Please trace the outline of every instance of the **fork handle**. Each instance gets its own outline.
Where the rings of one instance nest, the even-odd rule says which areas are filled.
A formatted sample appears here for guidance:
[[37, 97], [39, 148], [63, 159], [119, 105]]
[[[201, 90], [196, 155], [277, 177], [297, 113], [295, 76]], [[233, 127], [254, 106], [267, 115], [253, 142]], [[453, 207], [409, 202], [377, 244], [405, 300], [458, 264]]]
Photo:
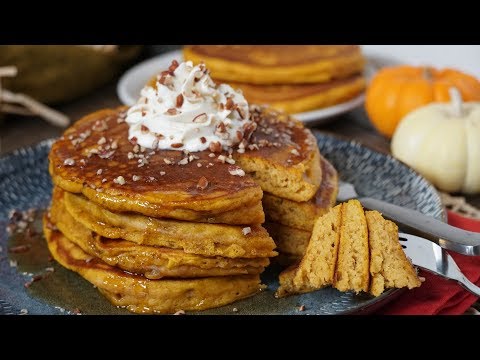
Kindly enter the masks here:
[[359, 199], [363, 206], [367, 208], [377, 210], [387, 217], [401, 224], [414, 228], [437, 238], [439, 238], [439, 245], [444, 248], [450, 250], [466, 255], [480, 255], [480, 233], [471, 232], [454, 227], [417, 211], [405, 208], [376, 199], [365, 197]]
[[480, 297], [480, 287], [477, 286], [469, 280], [463, 275], [461, 279], [453, 279], [455, 280], [463, 287], [475, 296]]

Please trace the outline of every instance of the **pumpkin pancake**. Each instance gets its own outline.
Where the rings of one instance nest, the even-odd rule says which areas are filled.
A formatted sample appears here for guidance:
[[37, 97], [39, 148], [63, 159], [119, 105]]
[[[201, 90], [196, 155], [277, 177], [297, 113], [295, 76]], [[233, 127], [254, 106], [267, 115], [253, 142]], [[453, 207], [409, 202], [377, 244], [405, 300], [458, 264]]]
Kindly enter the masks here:
[[251, 144], [244, 153], [235, 153], [234, 157], [240, 167], [248, 174], [252, 176], [256, 183], [260, 185], [263, 190], [276, 196], [296, 201], [308, 201], [314, 196], [320, 185], [322, 177], [320, 162], [320, 155], [316, 140], [310, 130], [304, 127], [303, 123], [289, 116], [286, 113], [254, 105], [250, 107], [251, 119], [256, 122], [257, 127], [250, 140]]
[[211, 71], [212, 77], [227, 82], [238, 82], [267, 85], [278, 84], [296, 84], [328, 82], [333, 79], [344, 78], [362, 71], [365, 61], [359, 46], [354, 45], [248, 45], [196, 45], [184, 47], [183, 52], [184, 58], [195, 63], [204, 62]]
[[[68, 129], [60, 139], [54, 143], [49, 155], [50, 165], [49, 169], [54, 183], [68, 192], [81, 193], [93, 202], [112, 211], [131, 211], [150, 216], [202, 222], [245, 224], [258, 224], [264, 222], [264, 214], [261, 207], [262, 189], [279, 196], [299, 201], [309, 200], [316, 193], [321, 181], [321, 170], [319, 164], [319, 151], [314, 137], [300, 122], [292, 120], [286, 115], [255, 106], [251, 112], [251, 117], [258, 125], [251, 138], [251, 144], [245, 143], [243, 153], [234, 152], [234, 158], [247, 174], [243, 176], [232, 175], [232, 171], [237, 167], [225, 161], [229, 153], [223, 154], [224, 158], [211, 157], [211, 151], [201, 151], [188, 156], [182, 151], [161, 150], [153, 151], [143, 149], [128, 142], [128, 126], [123, 120], [125, 108], [98, 111], [81, 119]], [[222, 214], [243, 207], [253, 210], [241, 213], [243, 217], [235, 219], [231, 213], [227, 219]]]
[[349, 100], [360, 94], [365, 88], [365, 79], [360, 75], [356, 75], [342, 79], [337, 79], [326, 83], [308, 84], [261, 85], [233, 82], [229, 83], [233, 87], [242, 90], [245, 97], [249, 102], [268, 105], [273, 108], [285, 111], [292, 114], [332, 106]]
[[268, 193], [264, 193], [263, 204], [268, 221], [285, 225], [291, 227], [308, 231], [312, 230], [317, 217], [326, 213], [329, 209], [335, 205], [338, 191], [338, 175], [335, 169], [325, 158], [321, 157], [320, 161], [322, 172], [322, 181], [318, 190], [315, 195], [311, 200], [304, 202], [298, 202], [279, 197]]
[[284, 259], [295, 260], [300, 259], [304, 254], [309, 242], [311, 235], [311, 231], [304, 230], [272, 222], [266, 222], [264, 225], [274, 240], [277, 246], [277, 251], [279, 252], [279, 256], [274, 259], [286, 264], [288, 262]]
[[[209, 157], [210, 152], [206, 151], [194, 153], [198, 158], [183, 165], [177, 164], [187, 157], [182, 151], [156, 150], [156, 152], [139, 148], [128, 141], [128, 126], [123, 120], [125, 107], [114, 110], [101, 110], [85, 117], [66, 130], [62, 138], [54, 143], [49, 155], [50, 165], [49, 169], [54, 183], [69, 192], [82, 193], [92, 201], [113, 211], [133, 211], [150, 216], [175, 218], [183, 220], [221, 222], [216, 216], [224, 212], [245, 206], [251, 207], [261, 200], [263, 190], [249, 177], [232, 176], [229, 172], [229, 164], [216, 161]], [[239, 223], [262, 223], [264, 216], [261, 207], [257, 207]], [[199, 187], [199, 182], [204, 177], [208, 183], [205, 188]], [[197, 163], [207, 164], [214, 163], [212, 167], [197, 167]]]
[[128, 273], [111, 266], [96, 258], [93, 258], [79, 247], [65, 237], [60, 231], [54, 230], [54, 226], [45, 214], [44, 221], [44, 233], [46, 237], [48, 247], [55, 260], [68, 269], [76, 272], [99, 289], [114, 305], [125, 307], [131, 311], [139, 313], [173, 313], [180, 310], [202, 310], [222, 306], [255, 294], [262, 290], [259, 275], [247, 275], [212, 277], [193, 279], [163, 280], [151, 280], [139, 275]]
[[[63, 200], [65, 208], [74, 219], [90, 230], [95, 232], [104, 237], [114, 239], [123, 239], [143, 245], [159, 246], [182, 250], [186, 253], [209, 256], [219, 256], [231, 258], [248, 258], [271, 257], [276, 255], [275, 244], [265, 229], [258, 225], [250, 226], [250, 232], [247, 236], [242, 233], [242, 227], [219, 224], [194, 223], [164, 219], [157, 219], [135, 214], [115, 213], [101, 207], [81, 196], [65, 192]], [[53, 195], [54, 201], [62, 201], [61, 195], [62, 190], [56, 188]], [[54, 200], [60, 197], [60, 200]]]
[[165, 277], [190, 278], [213, 276], [222, 276], [246, 274], [260, 274], [269, 263], [268, 257], [247, 259], [243, 258], [230, 259], [218, 256], [210, 257], [186, 253], [181, 250], [161, 247], [139, 245], [128, 241], [107, 239], [91, 231], [75, 220], [65, 208], [61, 198], [53, 200], [50, 212], [51, 220], [68, 239], [77, 245], [88, 254], [99, 258], [108, 264], [133, 273], [141, 274], [150, 279], [159, 279]]

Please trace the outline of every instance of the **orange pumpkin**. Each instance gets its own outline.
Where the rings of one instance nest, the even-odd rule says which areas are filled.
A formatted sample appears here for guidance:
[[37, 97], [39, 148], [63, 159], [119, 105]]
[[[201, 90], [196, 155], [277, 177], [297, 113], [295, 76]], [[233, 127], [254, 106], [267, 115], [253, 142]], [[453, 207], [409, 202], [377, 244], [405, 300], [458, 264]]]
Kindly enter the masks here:
[[400, 120], [408, 113], [417, 108], [432, 102], [446, 102], [450, 101], [449, 88], [454, 87], [458, 89], [464, 101], [480, 101], [480, 82], [474, 77], [453, 69], [437, 69], [430, 67], [398, 66], [381, 69], [372, 79], [367, 90], [365, 107], [372, 123], [378, 131], [387, 137], [391, 138]]

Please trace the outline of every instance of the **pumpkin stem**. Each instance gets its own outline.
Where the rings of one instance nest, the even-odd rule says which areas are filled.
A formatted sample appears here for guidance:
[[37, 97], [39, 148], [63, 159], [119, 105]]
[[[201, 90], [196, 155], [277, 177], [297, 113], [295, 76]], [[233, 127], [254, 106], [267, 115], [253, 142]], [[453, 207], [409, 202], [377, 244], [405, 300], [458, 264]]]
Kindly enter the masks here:
[[423, 68], [423, 72], [422, 74], [425, 79], [430, 82], [434, 81], [433, 80], [433, 76], [432, 69], [433, 68], [426, 66], [424, 67]]
[[451, 101], [453, 116], [457, 117], [461, 117], [463, 112], [462, 109], [462, 103], [463, 103], [461, 94], [460, 93], [457, 88], [453, 87], [449, 87], [449, 93]]

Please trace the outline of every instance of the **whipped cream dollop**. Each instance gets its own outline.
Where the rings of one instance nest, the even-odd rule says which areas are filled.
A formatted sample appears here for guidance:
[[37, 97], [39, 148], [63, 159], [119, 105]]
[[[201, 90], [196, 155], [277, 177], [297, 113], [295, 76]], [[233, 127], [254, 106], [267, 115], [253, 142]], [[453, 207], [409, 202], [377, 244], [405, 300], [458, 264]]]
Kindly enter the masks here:
[[155, 150], [159, 149], [182, 150], [193, 152], [209, 149], [216, 152], [233, 147], [249, 136], [254, 129], [256, 124], [249, 120], [249, 106], [242, 93], [225, 84], [216, 85], [211, 78], [204, 64], [194, 66], [190, 61], [179, 64], [174, 60], [168, 71], [164, 71], [158, 76], [155, 86], [147, 85], [141, 91], [141, 96], [136, 105], [132, 106], [127, 113], [126, 121], [129, 126], [129, 139], [143, 147]]

